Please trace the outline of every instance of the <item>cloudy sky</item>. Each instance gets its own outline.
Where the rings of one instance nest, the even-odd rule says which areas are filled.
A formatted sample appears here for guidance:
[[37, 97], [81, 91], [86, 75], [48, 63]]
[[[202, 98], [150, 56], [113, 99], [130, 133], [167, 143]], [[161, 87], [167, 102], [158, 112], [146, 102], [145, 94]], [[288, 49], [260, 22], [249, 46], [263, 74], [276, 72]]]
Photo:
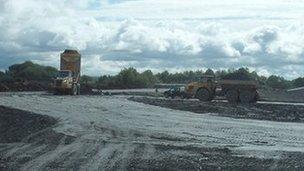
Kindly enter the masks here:
[[5, 70], [9, 65], [29, 60], [46, 65], [59, 66], [59, 54], [66, 48], [78, 49], [83, 54], [83, 73], [91, 75], [112, 74], [119, 72], [122, 68], [131, 66], [137, 68], [141, 71], [147, 69], [157, 72], [165, 70], [174, 71], [192, 70], [210, 68], [218, 69], [235, 68], [245, 66], [263, 75], [276, 74], [282, 75], [288, 78], [293, 78], [304, 75], [304, 0], [199, 0], [64, 0], [0, 0], [0, 70]]

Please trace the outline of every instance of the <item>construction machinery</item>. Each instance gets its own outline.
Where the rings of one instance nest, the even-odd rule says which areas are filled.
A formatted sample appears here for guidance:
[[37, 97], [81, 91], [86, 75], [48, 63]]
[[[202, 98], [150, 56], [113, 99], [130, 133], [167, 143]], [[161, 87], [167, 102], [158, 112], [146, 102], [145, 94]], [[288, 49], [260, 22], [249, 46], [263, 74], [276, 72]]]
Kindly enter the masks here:
[[225, 96], [228, 101], [228, 102], [233, 103], [254, 103], [259, 99], [258, 90], [257, 92], [258, 86], [256, 81], [246, 80], [221, 80], [217, 81], [215, 80], [215, 76], [211, 75], [204, 75], [199, 82], [195, 82], [191, 83], [186, 86], [185, 90], [189, 97], [193, 97], [198, 99], [201, 101], [209, 101], [213, 100], [215, 96]]
[[185, 91], [185, 87], [183, 86], [181, 87], [177, 87], [171, 88], [163, 93], [166, 98], [170, 98], [174, 99], [175, 97], [179, 97], [183, 99], [183, 98], [187, 98], [187, 93]]
[[74, 50], [72, 50], [66, 49], [60, 56], [60, 69], [54, 80], [53, 86], [55, 95], [56, 94], [62, 94], [79, 95], [80, 93], [80, 79], [81, 59], [81, 55], [78, 51]]

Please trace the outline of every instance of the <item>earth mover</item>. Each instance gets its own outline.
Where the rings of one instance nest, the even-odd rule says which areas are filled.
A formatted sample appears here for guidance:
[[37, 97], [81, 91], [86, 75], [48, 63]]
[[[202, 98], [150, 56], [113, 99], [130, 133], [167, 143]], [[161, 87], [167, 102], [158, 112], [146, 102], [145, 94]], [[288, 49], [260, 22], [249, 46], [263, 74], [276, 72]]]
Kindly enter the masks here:
[[60, 70], [59, 70], [57, 75], [54, 80], [53, 86], [55, 95], [56, 94], [60, 94], [79, 95], [80, 93], [80, 79], [81, 59], [81, 55], [78, 51], [74, 50], [72, 50], [66, 49], [60, 56]]
[[201, 101], [212, 101], [216, 95], [223, 96], [225, 96], [229, 103], [255, 103], [259, 99], [258, 90], [257, 92], [258, 87], [257, 83], [255, 81], [239, 80], [223, 80], [215, 81], [215, 76], [211, 75], [204, 75], [199, 82], [195, 82], [191, 83], [186, 86], [186, 93], [187, 93], [189, 97], [194, 97], [200, 100]]

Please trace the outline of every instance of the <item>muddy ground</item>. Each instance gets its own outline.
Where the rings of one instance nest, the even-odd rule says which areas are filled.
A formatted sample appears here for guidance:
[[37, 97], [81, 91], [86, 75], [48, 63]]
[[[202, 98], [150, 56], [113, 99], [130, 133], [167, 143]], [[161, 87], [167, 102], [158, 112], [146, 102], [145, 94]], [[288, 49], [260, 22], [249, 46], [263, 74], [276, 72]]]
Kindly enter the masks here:
[[45, 94], [9, 94], [0, 94], [0, 126], [1, 130], [0, 157], [0, 170], [281, 170], [304, 170], [304, 164], [304, 126], [300, 123], [289, 123], [228, 118], [215, 116], [211, 114], [200, 115], [190, 112], [167, 109], [130, 101], [124, 96], [103, 97], [97, 96], [53, 96]]
[[260, 102], [256, 104], [231, 104], [227, 102], [223, 101], [201, 102], [197, 100], [193, 99], [174, 99], [158, 98], [137, 96], [129, 97], [129, 101], [130, 100], [147, 104], [152, 105], [173, 109], [198, 113], [202, 114], [211, 113], [218, 116], [246, 119], [271, 120], [272, 121], [295, 122], [304, 122], [304, 104], [302, 105], [281, 103], [276, 103]]
[[[297, 91], [291, 92], [286, 91], [288, 90], [283, 90], [266, 88], [262, 88], [258, 90], [260, 98], [260, 101], [275, 102], [279, 102], [300, 103], [304, 103], [304, 97], [302, 92]], [[163, 92], [167, 90], [169, 90], [165, 88], [163, 88], [158, 90], [156, 93], [155, 89], [137, 89], [127, 90], [129, 89], [123, 90], [105, 90], [102, 92], [107, 92], [111, 94], [112, 95], [120, 95], [139, 96], [160, 97], [164, 97]], [[215, 99], [217, 100], [221, 100], [226, 98], [221, 96], [220, 96], [216, 96]]]
[[[155, 144], [124, 142], [132, 144], [132, 155], [127, 158], [121, 158], [121, 160], [115, 160], [115, 155], [119, 155], [120, 151], [116, 151], [108, 158], [109, 162], [109, 166], [105, 166], [105, 170], [199, 170], [253, 170], [284, 169], [288, 168], [295, 169], [299, 169], [304, 168], [304, 156], [300, 153], [289, 153], [281, 154], [282, 159], [260, 159], [252, 157], [244, 157], [235, 155], [232, 151], [227, 148], [213, 148], [189, 146], [176, 146], [169, 143], [163, 144]], [[20, 110], [12, 109], [0, 106], [0, 126], [1, 130], [0, 135], [0, 170], [19, 170], [30, 161], [56, 149], [59, 145], [64, 146], [68, 146], [75, 142], [77, 137], [67, 136], [57, 133], [51, 129], [57, 123], [55, 118], [36, 114]], [[114, 142], [108, 141], [99, 142], [97, 147], [95, 142], [88, 141], [86, 145], [92, 145], [96, 147], [96, 150], [89, 150], [82, 154], [72, 153], [68, 153], [62, 157], [46, 164], [40, 169], [47, 170], [69, 169], [76, 170], [81, 170], [82, 164], [86, 164], [89, 160], [94, 160], [99, 151]], [[155, 156], [148, 159], [145, 155], [146, 146], [150, 146], [154, 149]], [[159, 140], [174, 141], [178, 141], [178, 139], [171, 139], [161, 136], [153, 136], [152, 138]], [[43, 147], [43, 151], [34, 151], [39, 147]], [[8, 151], [15, 151], [8, 156], [7, 154]], [[23, 149], [14, 150], [14, 148], [21, 148]], [[32, 148], [33, 151], [27, 151]], [[64, 163], [69, 160], [69, 163]], [[139, 134], [136, 136], [143, 136]]]
[[55, 125], [57, 122], [54, 118], [47, 116], [37, 115], [30, 112], [23, 111], [0, 106], [0, 143], [12, 143], [16, 142], [27, 141], [26, 139], [31, 135], [32, 135], [40, 131], [44, 131], [49, 128]]
[[281, 102], [289, 102], [300, 103], [304, 103], [304, 96], [302, 91], [296, 91], [290, 92], [286, 90], [267, 89], [266, 89], [259, 89], [259, 94], [261, 98], [262, 101], [267, 101], [274, 102], [272, 101]]

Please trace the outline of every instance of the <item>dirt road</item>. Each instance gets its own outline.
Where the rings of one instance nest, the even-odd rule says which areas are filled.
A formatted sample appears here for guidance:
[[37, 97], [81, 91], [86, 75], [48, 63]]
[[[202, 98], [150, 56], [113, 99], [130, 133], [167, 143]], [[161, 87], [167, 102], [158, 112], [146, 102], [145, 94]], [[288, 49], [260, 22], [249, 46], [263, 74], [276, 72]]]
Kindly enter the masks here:
[[[240, 170], [253, 169], [257, 170], [276, 169], [304, 169], [304, 125], [300, 123], [294, 123], [239, 119], [215, 116], [211, 114], [200, 114], [163, 108], [130, 101], [124, 96], [103, 97], [99, 96], [53, 96], [45, 94], [13, 94], [7, 93], [0, 95], [0, 105], [28, 111], [39, 114], [57, 119], [57, 123], [30, 135], [36, 138], [25, 138], [15, 142], [6, 142], [0, 143], [0, 169], [43, 170], [71, 169], [78, 170], [161, 170], [165, 169], [170, 170]], [[27, 116], [26, 112], [17, 110], [21, 113]], [[52, 133], [44, 131], [52, 129]], [[7, 111], [14, 116], [14, 112]], [[18, 122], [23, 122], [19, 118]], [[43, 138], [43, 142], [39, 137]]]

